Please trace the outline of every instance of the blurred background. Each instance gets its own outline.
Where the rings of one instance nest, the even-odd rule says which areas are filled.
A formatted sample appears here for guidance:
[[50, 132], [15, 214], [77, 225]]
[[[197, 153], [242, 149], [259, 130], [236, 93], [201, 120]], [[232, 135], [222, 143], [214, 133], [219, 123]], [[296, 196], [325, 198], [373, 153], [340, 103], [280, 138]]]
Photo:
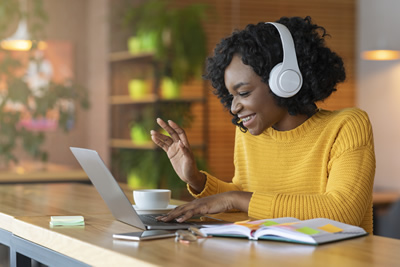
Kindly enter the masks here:
[[[233, 175], [233, 152], [234, 130], [231, 118], [213, 94], [210, 84], [201, 79], [205, 58], [211, 54], [216, 43], [236, 29], [241, 29], [248, 24], [276, 20], [283, 16], [311, 16], [314, 23], [324, 26], [331, 37], [327, 38], [327, 45], [344, 58], [348, 78], [328, 100], [317, 105], [322, 108], [333, 109], [357, 106], [368, 112], [373, 126], [377, 162], [374, 199], [376, 219], [376, 234], [396, 236], [390, 225], [400, 213], [394, 204], [400, 196], [400, 166], [396, 151], [400, 148], [400, 126], [398, 119], [400, 112], [400, 36], [397, 32], [400, 21], [396, 11], [400, 9], [400, 2], [395, 0], [279, 0], [177, 0], [173, 1], [105, 0], [1, 0], [0, 7], [0, 179], [2, 183], [88, 181], [69, 150], [70, 146], [84, 147], [97, 150], [118, 180], [136, 188], [165, 187], [173, 189], [173, 198], [189, 199], [184, 184], [179, 181], [164, 154], [150, 142], [149, 130], [160, 130], [155, 123], [155, 118], [172, 119], [183, 125], [188, 135], [200, 166], [222, 180], [229, 181]], [[16, 46], [12, 41], [26, 39], [32, 42]]]

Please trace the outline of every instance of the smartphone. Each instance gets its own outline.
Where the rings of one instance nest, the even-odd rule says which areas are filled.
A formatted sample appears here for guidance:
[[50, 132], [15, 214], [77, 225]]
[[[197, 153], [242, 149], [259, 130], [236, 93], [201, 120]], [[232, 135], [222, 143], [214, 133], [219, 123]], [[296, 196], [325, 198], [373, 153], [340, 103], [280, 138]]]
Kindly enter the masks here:
[[171, 237], [175, 237], [175, 231], [159, 230], [145, 230], [147, 231], [139, 232], [133, 232], [125, 233], [113, 234], [113, 237], [117, 239], [131, 240], [138, 241], [144, 240], [157, 239]]

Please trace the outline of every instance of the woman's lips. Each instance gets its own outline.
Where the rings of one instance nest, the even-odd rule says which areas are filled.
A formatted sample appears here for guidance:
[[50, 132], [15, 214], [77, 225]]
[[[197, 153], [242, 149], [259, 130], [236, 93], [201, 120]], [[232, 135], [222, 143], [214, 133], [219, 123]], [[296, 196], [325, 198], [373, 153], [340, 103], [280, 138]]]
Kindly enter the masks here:
[[246, 127], [251, 124], [254, 119], [255, 115], [256, 114], [252, 114], [250, 115], [244, 116], [240, 118], [241, 120], [241, 121], [245, 127]]

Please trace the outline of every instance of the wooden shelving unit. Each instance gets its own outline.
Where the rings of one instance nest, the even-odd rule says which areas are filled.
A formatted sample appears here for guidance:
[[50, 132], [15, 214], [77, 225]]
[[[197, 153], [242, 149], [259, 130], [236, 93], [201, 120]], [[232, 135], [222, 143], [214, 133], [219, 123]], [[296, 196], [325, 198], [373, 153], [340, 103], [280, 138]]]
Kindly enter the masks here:
[[121, 52], [116, 52], [110, 53], [109, 57], [109, 61], [112, 62], [118, 62], [132, 60], [144, 59], [151, 60], [153, 59], [153, 54], [151, 53], [144, 53], [132, 54], [128, 51], [119, 51]]
[[[130, 133], [130, 128], [135, 122], [135, 118], [143, 116], [143, 110], [150, 107], [154, 108], [154, 117], [149, 119], [153, 119], [154, 129], [160, 128], [155, 124], [155, 118], [167, 114], [160, 114], [161, 107], [167, 105], [171, 106], [185, 104], [190, 105], [190, 109], [194, 110], [193, 125], [187, 132], [190, 137], [191, 147], [205, 156], [206, 142], [205, 130], [206, 122], [205, 113], [206, 97], [203, 83], [195, 83], [183, 86], [184, 91], [179, 98], [168, 99], [164, 99], [160, 91], [160, 80], [157, 76], [157, 63], [153, 58], [152, 53], [142, 53], [133, 55], [126, 51], [120, 52], [114, 52], [109, 55], [109, 59], [111, 78], [111, 89], [109, 103], [111, 112], [110, 116], [111, 124], [109, 145], [112, 156], [122, 150], [143, 151], [147, 150], [164, 152], [159, 149], [152, 141], [135, 143], [131, 138]], [[129, 94], [128, 84], [130, 79], [138, 79], [136, 78], [144, 79], [151, 88], [144, 96], [137, 99], [132, 98]], [[126, 178], [121, 173], [119, 176], [118, 163], [114, 162], [112, 168], [119, 181], [126, 182]], [[153, 166], [157, 167], [156, 162]]]

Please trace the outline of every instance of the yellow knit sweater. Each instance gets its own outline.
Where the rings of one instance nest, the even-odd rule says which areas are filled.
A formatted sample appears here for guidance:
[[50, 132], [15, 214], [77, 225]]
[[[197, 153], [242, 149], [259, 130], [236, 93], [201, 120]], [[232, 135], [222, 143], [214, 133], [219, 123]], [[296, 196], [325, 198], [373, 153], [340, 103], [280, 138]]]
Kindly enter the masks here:
[[234, 155], [235, 175], [231, 183], [224, 182], [206, 173], [207, 179], [205, 190], [194, 197], [201, 197], [233, 190], [239, 190], [253, 192], [249, 207], [249, 217], [257, 218], [295, 217], [302, 220], [320, 217], [327, 218], [362, 227], [368, 232], [372, 234], [372, 194], [375, 170], [375, 160], [372, 129], [370, 122], [366, 113], [358, 108], [351, 108], [338, 111], [320, 110], [300, 126], [290, 131], [279, 131], [269, 128], [260, 135], [256, 136], [236, 130], [235, 151]]

